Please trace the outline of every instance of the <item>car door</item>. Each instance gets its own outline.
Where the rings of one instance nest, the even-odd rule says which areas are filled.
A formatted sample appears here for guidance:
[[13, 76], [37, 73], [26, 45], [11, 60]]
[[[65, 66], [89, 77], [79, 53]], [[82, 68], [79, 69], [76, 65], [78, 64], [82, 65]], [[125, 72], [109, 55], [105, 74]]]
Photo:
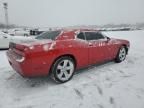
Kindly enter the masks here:
[[106, 60], [110, 60], [114, 59], [115, 55], [116, 57], [117, 51], [117, 42], [116, 41], [102, 34], [100, 34], [104, 36], [102, 37], [106, 37], [105, 38], [103, 41], [103, 48], [105, 49], [104, 52], [105, 56], [104, 54], [104, 59]]
[[98, 32], [85, 32], [86, 38], [89, 44], [88, 46], [89, 48], [89, 64], [93, 64], [101, 62], [108, 59], [108, 57], [107, 59], [108, 55], [109, 51], [108, 53], [109, 48], [107, 46], [107, 39], [102, 35]]
[[4, 33], [0, 33], [0, 49], [8, 48], [9, 46], [10, 37], [9, 37], [5, 34]]
[[112, 58], [114, 46], [113, 43], [110, 38], [107, 37], [102, 34], [103, 33], [97, 32], [96, 34], [96, 38], [99, 42], [99, 45], [102, 51], [102, 57], [101, 55], [102, 60], [101, 58], [102, 61], [107, 60], [111, 60]]

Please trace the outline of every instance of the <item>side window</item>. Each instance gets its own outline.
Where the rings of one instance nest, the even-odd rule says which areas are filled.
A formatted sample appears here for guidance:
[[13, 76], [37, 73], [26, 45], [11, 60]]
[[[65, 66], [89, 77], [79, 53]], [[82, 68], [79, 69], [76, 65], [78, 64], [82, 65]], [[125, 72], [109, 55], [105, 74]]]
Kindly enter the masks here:
[[96, 38], [97, 40], [100, 39], [104, 39], [104, 36], [100, 33], [97, 32], [96, 34]]
[[85, 37], [83, 33], [79, 33], [77, 36], [78, 40], [79, 39], [85, 40]]
[[92, 32], [85, 32], [86, 38], [86, 40], [95, 40], [95, 34]]
[[93, 40], [104, 39], [104, 37], [101, 33], [95, 32], [85, 32], [86, 38], [88, 40]]

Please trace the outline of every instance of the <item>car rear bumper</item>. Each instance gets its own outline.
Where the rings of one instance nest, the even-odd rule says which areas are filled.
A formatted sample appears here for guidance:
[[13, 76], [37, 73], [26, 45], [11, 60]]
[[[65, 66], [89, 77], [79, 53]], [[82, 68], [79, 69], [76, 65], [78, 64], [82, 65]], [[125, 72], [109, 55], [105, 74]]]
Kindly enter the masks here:
[[9, 52], [11, 51], [7, 51], [7, 57], [10, 64], [14, 70], [23, 76], [25, 76], [25, 74], [23, 68], [23, 64], [22, 63], [18, 63], [15, 59], [14, 55]]
[[38, 65], [33, 62], [31, 61], [33, 60], [29, 60], [25, 59], [23, 62], [19, 62], [15, 59], [16, 57], [14, 56], [17, 56], [13, 54], [12, 51], [8, 50], [10, 51], [7, 51], [7, 57], [10, 64], [14, 70], [22, 76], [25, 77], [33, 77], [40, 76], [44, 76], [48, 75], [48, 69], [49, 69], [47, 65], [47, 67], [44, 65], [43, 64], [39, 65]]

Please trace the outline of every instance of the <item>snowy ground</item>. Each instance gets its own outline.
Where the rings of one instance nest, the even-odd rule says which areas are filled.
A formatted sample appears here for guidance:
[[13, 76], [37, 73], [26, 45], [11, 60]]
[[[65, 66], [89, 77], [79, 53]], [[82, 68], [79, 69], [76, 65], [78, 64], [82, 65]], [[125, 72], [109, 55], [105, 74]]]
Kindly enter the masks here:
[[143, 46], [144, 40], [144, 31], [125, 31], [121, 32], [106, 32], [107, 36], [121, 38], [130, 40], [131, 44], [130, 52], [126, 59], [123, 63], [117, 64], [113, 62], [106, 63], [102, 65], [98, 66], [90, 67], [89, 69], [85, 69], [77, 73], [72, 80], [64, 84], [57, 84], [53, 82], [47, 78], [42, 78], [24, 79], [11, 68], [8, 63], [5, 55], [5, 51], [0, 51], [0, 108], [144, 108], [144, 44]]

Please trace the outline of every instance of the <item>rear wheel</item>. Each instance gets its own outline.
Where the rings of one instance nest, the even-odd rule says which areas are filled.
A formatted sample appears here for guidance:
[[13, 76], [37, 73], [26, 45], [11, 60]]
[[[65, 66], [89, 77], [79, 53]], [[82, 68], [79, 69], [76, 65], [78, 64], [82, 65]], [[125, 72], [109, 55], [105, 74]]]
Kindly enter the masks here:
[[62, 57], [57, 60], [56, 61], [53, 66], [52, 68], [52, 72], [51, 75], [52, 79], [56, 81], [57, 82], [63, 83], [69, 81], [73, 76], [75, 68], [74, 60], [72, 58], [65, 56], [66, 57]]
[[115, 60], [115, 62], [119, 63], [125, 60], [126, 56], [126, 49], [123, 45], [119, 50], [119, 51]]

